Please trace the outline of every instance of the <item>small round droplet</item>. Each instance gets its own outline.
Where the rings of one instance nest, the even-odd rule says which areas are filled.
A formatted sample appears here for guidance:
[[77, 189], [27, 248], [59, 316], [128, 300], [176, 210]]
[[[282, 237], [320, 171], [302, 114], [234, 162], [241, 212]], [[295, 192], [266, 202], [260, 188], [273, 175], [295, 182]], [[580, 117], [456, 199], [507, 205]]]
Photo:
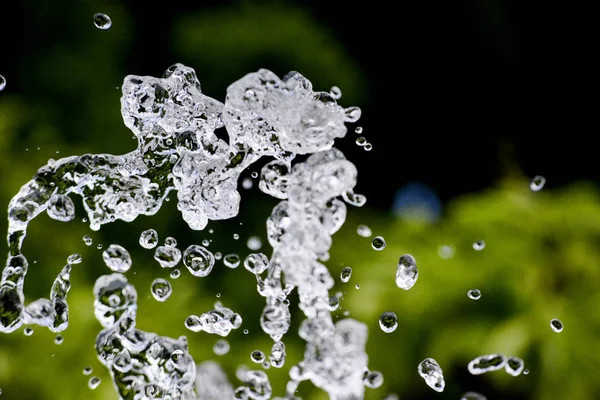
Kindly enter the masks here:
[[360, 119], [361, 115], [361, 109], [358, 107], [354, 106], [345, 109], [345, 122], [353, 123], [358, 121]]
[[72, 264], [78, 264], [82, 262], [82, 257], [80, 254], [76, 253], [69, 255], [67, 259], [67, 263]]
[[374, 146], [370, 143], [366, 143], [363, 147], [365, 151], [371, 151], [373, 147]]
[[340, 278], [343, 283], [347, 283], [350, 279], [352, 274], [352, 268], [348, 266], [342, 269], [340, 276]]
[[449, 259], [453, 257], [455, 252], [453, 247], [448, 245], [443, 245], [438, 248], [438, 256], [443, 259]]
[[255, 179], [258, 177], [258, 172], [254, 171], [251, 173], [251, 177]]
[[213, 352], [217, 355], [224, 355], [228, 353], [230, 349], [230, 346], [227, 340], [223, 339], [219, 339], [214, 345], [213, 348]]
[[505, 366], [505, 368], [506, 372], [513, 376], [517, 376], [521, 374], [523, 372], [524, 368], [524, 363], [522, 359], [517, 357], [512, 356], [507, 359]]
[[101, 379], [98, 377], [94, 377], [96, 376], [92, 377], [91, 377], [88, 382], [88, 387], [93, 390], [97, 388], [100, 384], [101, 383]]
[[34, 330], [32, 328], [28, 327], [24, 329], [24, 334], [27, 336], [31, 336], [34, 332]]
[[563, 328], [563, 324], [560, 320], [555, 318], [550, 321], [550, 325], [553, 331], [558, 333], [562, 332]]
[[112, 22], [109, 16], [105, 14], [101, 13], [96, 13], [93, 18], [94, 24], [97, 28], [104, 30], [106, 30], [110, 28], [112, 24]]
[[85, 245], [87, 246], [91, 246], [93, 244], [93, 240], [89, 235], [85, 235], [84, 237], [83, 235], [83, 240]]
[[162, 278], [157, 278], [152, 282], [151, 287], [151, 292], [153, 296], [157, 301], [162, 302], [166, 301], [172, 293], [172, 288], [169, 282]]
[[341, 98], [342, 94], [342, 93], [339, 87], [335, 86], [334, 86], [330, 88], [330, 93], [329, 93], [332, 98], [337, 100]]
[[383, 313], [382, 313], [379, 319], [379, 324], [382, 331], [386, 333], [390, 333], [396, 330], [398, 326], [397, 315], [393, 312], [385, 312]]
[[164, 242], [165, 246], [170, 247], [176, 247], [177, 245], [177, 241], [175, 238], [171, 237], [167, 237]]
[[249, 332], [249, 330], [248, 329], [244, 329], [243, 332], [244, 334], [248, 334]]
[[95, 247], [99, 250], [101, 250], [103, 247], [103, 245], [101, 244], [99, 244]]
[[546, 180], [543, 176], [539, 175], [536, 175], [531, 181], [529, 186], [532, 191], [536, 192], [541, 190], [544, 186], [546, 182]]
[[236, 240], [240, 239], [239, 238], [239, 234], [235, 233], [233, 235], [233, 239]]
[[251, 360], [256, 363], [261, 363], [265, 361], [265, 355], [262, 351], [258, 350], [256, 350], [252, 352], [250, 356]]
[[250, 236], [248, 239], [247, 243], [247, 247], [252, 251], [258, 251], [262, 247], [262, 243], [261, 239], [257, 236]]
[[0, 75], [0, 91], [4, 90], [4, 89], [6, 86], [6, 80], [3, 75]]
[[202, 246], [207, 247], [210, 245], [210, 241], [208, 239], [204, 239], [203, 241], [202, 239]]
[[370, 237], [372, 234], [372, 230], [366, 225], [362, 225], [362, 224], [357, 226], [357, 234], [362, 237]]
[[395, 279], [396, 285], [400, 288], [404, 290], [410, 290], [415, 284], [418, 278], [418, 271], [417, 264], [415, 259], [412, 255], [408, 254], [403, 254], [399, 259], [396, 272]]
[[172, 279], [176, 279], [180, 277], [181, 273], [179, 269], [173, 269], [175, 270], [171, 271], [170, 276]]
[[245, 177], [242, 182], [242, 187], [247, 190], [251, 189], [252, 188], [254, 183], [252, 179]]
[[82, 371], [84, 375], [90, 375], [93, 371], [92, 367], [88, 366], [87, 366], [82, 370], [84, 371]]
[[473, 243], [473, 249], [477, 251], [480, 251], [484, 249], [486, 245], [485, 241], [481, 240], [477, 240], [477, 241]]
[[523, 375], [527, 375], [531, 372], [527, 369], [524, 369], [523, 371]]
[[237, 268], [240, 264], [240, 259], [238, 255], [236, 254], [228, 254], [224, 256], [223, 261], [224, 265], [230, 268]]
[[358, 289], [356, 290], [360, 289], [360, 285], [358, 284], [356, 284], [355, 287], [355, 289]]
[[64, 340], [63, 336], [59, 334], [55, 338], [54, 343], [58, 345], [62, 344]]
[[476, 289], [472, 289], [468, 291], [468, 297], [473, 300], [478, 300], [481, 298], [481, 294], [480, 290]]
[[355, 141], [355, 143], [359, 146], [364, 146], [368, 143], [366, 138], [363, 136], [359, 136]]
[[355, 128], [355, 133], [357, 134], [361, 134], [363, 132], [363, 128], [359, 126]]
[[183, 252], [183, 260], [184, 264], [188, 269], [192, 275], [199, 277], [205, 277], [212, 271], [215, 261], [215, 256], [210, 251], [203, 247], [198, 245], [191, 245]]
[[119, 245], [115, 244], [111, 244], [102, 254], [103, 260], [105, 263], [112, 271], [122, 273], [128, 271], [132, 265], [132, 261], [130, 256], [127, 250], [123, 247]]
[[366, 387], [373, 389], [375, 389], [379, 387], [383, 384], [384, 378], [383, 380], [383, 375], [381, 372], [375, 371], [365, 371], [365, 373], [363, 377], [363, 382]]
[[377, 251], [381, 251], [385, 249], [387, 244], [384, 238], [380, 236], [376, 236], [372, 241], [372, 247]]
[[140, 236], [139, 241], [140, 245], [144, 248], [149, 249], [155, 248], [158, 243], [158, 234], [156, 230], [152, 229], [148, 229], [143, 231]]
[[329, 311], [334, 311], [338, 309], [339, 307], [339, 298], [335, 295], [334, 295], [329, 298], [329, 300], [328, 307]]
[[224, 255], [220, 252], [215, 252], [214, 255], [215, 260], [221, 260], [223, 256]]

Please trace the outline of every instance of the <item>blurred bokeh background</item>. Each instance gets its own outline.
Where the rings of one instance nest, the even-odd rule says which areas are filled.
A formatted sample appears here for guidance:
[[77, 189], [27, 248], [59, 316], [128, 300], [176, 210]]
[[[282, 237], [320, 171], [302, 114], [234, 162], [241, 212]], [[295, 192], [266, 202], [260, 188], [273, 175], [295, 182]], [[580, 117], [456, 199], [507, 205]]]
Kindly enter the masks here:
[[[350, 209], [345, 226], [335, 236], [328, 267], [337, 281], [334, 291], [345, 293], [336, 319], [346, 313], [369, 326], [369, 367], [384, 374], [384, 384], [379, 389], [367, 389], [366, 399], [381, 399], [393, 392], [401, 399], [456, 399], [471, 390], [493, 399], [600, 399], [600, 204], [598, 159], [591, 135], [598, 130], [585, 92], [590, 73], [583, 24], [569, 8], [497, 0], [395, 4], [299, 1], [187, 1], [156, 4], [147, 2], [26, 0], [2, 5], [0, 72], [8, 82], [0, 97], [0, 220], [5, 221], [9, 199], [50, 159], [85, 153], [126, 153], [136, 145], [120, 117], [120, 85], [127, 74], [160, 76], [175, 61], [196, 68], [204, 93], [223, 102], [227, 86], [247, 73], [266, 67], [281, 76], [291, 70], [302, 72], [319, 91], [337, 85], [342, 91], [341, 105], [362, 107], [363, 118], [336, 144], [359, 169], [357, 192], [367, 195], [367, 205]], [[249, 236], [260, 236], [266, 254], [265, 220], [276, 202], [254, 188], [242, 190], [242, 207], [237, 219], [209, 223], [214, 233], [191, 231], [181, 219], [174, 201], [165, 204], [158, 215], [126, 223], [119, 221], [93, 233], [83, 221], [82, 207], [73, 223], [60, 223], [42, 215], [30, 224], [24, 252], [32, 264], [24, 288], [28, 300], [45, 296], [69, 253], [81, 253], [84, 262], [74, 267], [70, 296], [70, 325], [60, 346], [48, 330], [35, 327], [32, 337], [20, 330], [0, 337], [0, 387], [2, 399], [117, 399], [108, 373], [97, 360], [92, 344], [101, 328], [93, 316], [93, 282], [108, 271], [95, 245], [121, 244], [129, 250], [135, 263], [127, 275], [139, 293], [138, 328], [172, 337], [187, 335], [195, 362], [218, 360], [236, 387], [235, 368], [242, 363], [253, 367], [249, 354], [256, 349], [269, 353], [271, 341], [258, 324], [264, 301], [256, 292], [254, 277], [243, 268], [229, 269], [219, 262], [208, 278], [193, 278], [183, 267], [180, 279], [170, 279], [175, 293], [163, 304], [150, 296], [150, 281], [170, 275], [137, 243], [141, 230], [155, 228], [162, 239], [175, 236], [181, 249], [210, 238], [210, 250], [247, 256]], [[243, 316], [243, 327], [229, 334], [230, 353], [218, 357], [212, 350], [218, 336], [186, 331], [183, 322], [188, 315], [208, 311], [218, 299]], [[522, 357], [530, 374], [513, 377], [501, 371], [472, 377], [465, 366], [477, 355], [499, 353]], [[275, 393], [282, 396], [289, 367], [301, 360], [304, 343], [296, 334], [302, 314], [296, 309], [286, 343], [288, 355], [285, 368], [267, 370]], [[400, 254], [412, 253], [420, 269], [419, 281], [409, 292], [397, 288], [393, 278]], [[437, 394], [416, 374], [419, 361], [433, 356], [444, 370], [446, 390]], [[365, 223], [389, 245], [378, 253], [355, 230]], [[396, 312], [400, 328], [388, 335], [378, 328], [378, 316], [385, 311]], [[327, 399], [325, 393], [304, 382], [298, 393], [305, 399]], [[98, 11], [109, 15], [113, 26], [107, 30], [95, 29], [92, 18]], [[82, 370], [89, 365], [103, 383], [92, 391]], [[374, 148], [369, 153], [355, 144], [357, 125]], [[548, 179], [539, 193], [529, 190], [529, 179], [538, 174]], [[560, 334], [550, 330], [550, 319], [561, 318], [566, 329]], [[338, 282], [343, 266], [354, 268], [349, 284]], [[482, 298], [475, 302], [466, 296], [469, 289], [480, 288]], [[475, 251], [471, 245], [478, 240], [486, 241], [485, 250]], [[81, 237], [91, 235], [94, 244], [87, 248]]]

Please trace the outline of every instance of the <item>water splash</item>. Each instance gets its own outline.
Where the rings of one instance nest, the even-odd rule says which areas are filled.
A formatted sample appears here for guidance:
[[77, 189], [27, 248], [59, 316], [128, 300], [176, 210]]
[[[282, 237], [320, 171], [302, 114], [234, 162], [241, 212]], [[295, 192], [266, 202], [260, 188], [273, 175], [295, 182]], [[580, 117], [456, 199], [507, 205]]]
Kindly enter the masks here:
[[185, 327], [194, 332], [204, 331], [211, 334], [216, 334], [224, 337], [228, 335], [231, 330], [239, 328], [242, 322], [242, 317], [230, 309], [223, 306], [219, 301], [214, 304], [215, 309], [205, 313], [200, 316], [192, 315], [185, 320]]

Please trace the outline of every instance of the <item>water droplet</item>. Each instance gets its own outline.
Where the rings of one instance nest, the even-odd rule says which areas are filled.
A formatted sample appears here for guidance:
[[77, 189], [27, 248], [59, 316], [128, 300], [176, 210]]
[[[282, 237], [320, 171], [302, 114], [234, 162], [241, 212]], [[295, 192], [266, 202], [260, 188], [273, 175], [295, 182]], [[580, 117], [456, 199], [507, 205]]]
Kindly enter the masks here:
[[103, 245], [101, 244], [99, 244], [95, 247], [99, 250], [101, 250], [103, 247]]
[[252, 352], [250, 356], [251, 360], [256, 363], [261, 363], [265, 361], [265, 355], [262, 351], [256, 350]]
[[358, 136], [360, 137], [356, 138], [355, 143], [359, 146], [364, 146], [368, 143], [366, 138], [363, 136]]
[[59, 334], [55, 337], [54, 343], [58, 345], [62, 344], [64, 340], [63, 336]]
[[82, 370], [84, 371], [82, 371], [84, 375], [90, 375], [93, 371], [92, 367], [88, 366], [87, 366]]
[[244, 329], [243, 332], [244, 334], [248, 334], [249, 332], [249, 330], [248, 329]]
[[212, 271], [215, 261], [215, 257], [207, 248], [197, 245], [190, 245], [185, 251], [183, 255], [183, 260], [184, 264], [192, 275], [199, 277], [205, 277]]
[[449, 259], [453, 257], [455, 252], [453, 247], [448, 245], [443, 245], [438, 248], [438, 256], [443, 259]]
[[345, 109], [345, 122], [354, 123], [358, 121], [360, 119], [361, 115], [361, 109], [358, 107], [354, 106]]
[[355, 128], [355, 133], [357, 134], [361, 134], [363, 132], [363, 128], [359, 126]]
[[358, 289], [356, 290], [360, 289], [360, 285], [358, 284], [356, 284], [355, 287], [355, 289]]
[[4, 89], [6, 86], [6, 80], [4, 76], [2, 75], [0, 75], [0, 91], [4, 90]]
[[67, 263], [72, 264], [78, 264], [82, 262], [82, 257], [80, 254], [76, 253], [69, 255], [67, 259]]
[[269, 265], [269, 261], [266, 255], [262, 253], [253, 253], [248, 255], [244, 261], [244, 268], [256, 275], [260, 275], [267, 269]]
[[373, 147], [374, 146], [370, 143], [365, 143], [363, 147], [365, 151], [371, 151]]
[[483, 355], [476, 358], [471, 361], [468, 365], [468, 369], [471, 374], [476, 375], [482, 374], [487, 372], [494, 371], [504, 368], [507, 360], [505, 356], [501, 354], [492, 354], [490, 355]]
[[102, 254], [103, 260], [107, 267], [111, 269], [112, 271], [122, 273], [128, 271], [132, 265], [132, 261], [130, 256], [127, 250], [123, 247], [119, 245], [115, 244], [111, 244]]
[[220, 252], [215, 252], [214, 255], [215, 260], [221, 260], [223, 256], [224, 255]]
[[185, 320], [185, 324], [186, 328], [194, 332], [204, 331], [211, 334], [217, 334], [223, 337], [227, 336], [231, 330], [239, 328], [242, 322], [241, 316], [230, 309], [223, 306], [220, 302], [215, 302], [215, 309], [204, 313], [201, 316], [191, 315]]
[[153, 296], [157, 301], [162, 302], [166, 301], [172, 293], [172, 288], [169, 282], [162, 278], [157, 278], [152, 282], [151, 287], [151, 292]]
[[531, 372], [527, 369], [524, 369], [523, 371], [523, 375], [527, 375]]
[[481, 240], [477, 240], [477, 241], [473, 243], [473, 249], [477, 251], [480, 251], [484, 249], [486, 245], [485, 241]]
[[418, 278], [418, 270], [415, 258], [409, 254], [405, 254], [399, 258], [396, 273], [395, 279], [396, 285], [400, 288], [404, 290], [408, 290], [412, 288], [416, 282]]
[[104, 30], [106, 30], [110, 28], [112, 24], [112, 22], [109, 16], [105, 14], [101, 13], [96, 13], [93, 18], [94, 25], [98, 28]]
[[233, 239], [236, 240], [240, 239], [239, 238], [239, 234], [235, 233], [233, 235]]
[[230, 345], [227, 340], [223, 339], [218, 339], [220, 340], [217, 340], [213, 347], [213, 352], [217, 355], [224, 355], [228, 353], [230, 349]]
[[24, 329], [24, 334], [27, 336], [31, 336], [34, 332], [34, 330], [32, 328], [28, 327]]
[[155, 251], [154, 255], [154, 259], [159, 263], [162, 268], [173, 268], [178, 264], [182, 257], [181, 251], [175, 247], [164, 245], [166, 246], [158, 246]]
[[343, 283], [347, 283], [350, 279], [352, 274], [352, 268], [348, 266], [342, 269], [340, 276], [340, 278]]
[[529, 186], [532, 191], [536, 192], [541, 190], [544, 186], [546, 182], [546, 180], [543, 176], [539, 175], [536, 175], [531, 181]]
[[210, 241], [208, 239], [204, 239], [202, 240], [202, 244], [204, 247], [208, 247], [210, 245]]
[[171, 237], [167, 237], [165, 240], [164, 245], [168, 247], [176, 247], [177, 245], [177, 241], [175, 238]]
[[563, 324], [560, 320], [555, 318], [550, 321], [550, 325], [553, 331], [558, 333], [562, 332], [563, 328]]
[[55, 194], [50, 199], [46, 211], [49, 217], [55, 220], [63, 222], [69, 222], [75, 218], [75, 207], [73, 202], [69, 197], [65, 195]]
[[464, 394], [463, 394], [460, 400], [486, 400], [488, 399], [484, 396], [478, 393], [474, 392], [468, 392]]
[[90, 246], [93, 244], [93, 240], [89, 235], [85, 235], [84, 237], [83, 235], [83, 240], [85, 245], [89, 247]]
[[339, 307], [339, 298], [335, 295], [334, 295], [329, 298], [329, 300], [328, 307], [329, 311], [334, 311], [338, 309]]
[[442, 370], [438, 363], [432, 358], [427, 358], [420, 363], [418, 367], [418, 372], [419, 374], [431, 388], [438, 392], [443, 392], [445, 385], [445, 383]]
[[251, 177], [255, 179], [258, 177], [258, 172], [254, 171], [251, 173]]
[[468, 291], [468, 297], [473, 300], [477, 300], [480, 299], [481, 295], [481, 294], [480, 290], [476, 289], [472, 289]]
[[230, 268], [237, 268], [240, 264], [240, 259], [238, 255], [236, 254], [228, 254], [224, 256], [223, 261], [224, 265]]
[[139, 239], [139, 243], [143, 248], [150, 249], [155, 248], [158, 243], [158, 234], [156, 230], [152, 229], [147, 229], [142, 232]]
[[521, 374], [521, 373], [524, 369], [524, 363], [522, 359], [517, 357], [512, 356], [507, 359], [505, 366], [505, 368], [506, 372], [513, 376], [517, 376]]
[[385, 312], [380, 315], [379, 321], [379, 325], [383, 332], [388, 333], [394, 332], [398, 326], [397, 315], [393, 312]]
[[372, 231], [371, 230], [367, 225], [362, 225], [362, 224], [357, 226], [357, 234], [362, 237], [369, 237], [372, 235]]
[[242, 182], [242, 187], [247, 190], [251, 189], [253, 187], [253, 183], [254, 184], [252, 179], [245, 177]]
[[381, 236], [376, 236], [372, 241], [372, 247], [377, 251], [381, 251], [385, 249], [387, 244], [386, 243], [385, 239]]
[[248, 239], [247, 243], [247, 247], [252, 251], [258, 251], [262, 247], [262, 243], [261, 239], [257, 236], [250, 236]]
[[173, 269], [175, 270], [171, 271], [170, 276], [172, 279], [176, 279], [180, 277], [181, 273], [179, 269]]
[[94, 377], [96, 376], [92, 377], [91, 377], [88, 382], [88, 387], [93, 390], [97, 388], [100, 384], [101, 383], [101, 379], [98, 377]]
[[342, 95], [342, 93], [339, 87], [335, 86], [331, 87], [331, 88], [329, 93], [332, 98], [336, 100], [340, 99]]

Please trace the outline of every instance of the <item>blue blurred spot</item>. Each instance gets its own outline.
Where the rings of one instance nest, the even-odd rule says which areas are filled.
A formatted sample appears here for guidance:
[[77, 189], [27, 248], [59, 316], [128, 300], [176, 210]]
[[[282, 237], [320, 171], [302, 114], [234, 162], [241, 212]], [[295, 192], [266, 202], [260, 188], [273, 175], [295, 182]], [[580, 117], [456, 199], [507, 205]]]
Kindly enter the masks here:
[[434, 190], [427, 185], [417, 182], [407, 184], [398, 190], [395, 195], [392, 210], [395, 215], [400, 218], [413, 221], [434, 222], [440, 217], [442, 209], [442, 205], [440, 200]]

